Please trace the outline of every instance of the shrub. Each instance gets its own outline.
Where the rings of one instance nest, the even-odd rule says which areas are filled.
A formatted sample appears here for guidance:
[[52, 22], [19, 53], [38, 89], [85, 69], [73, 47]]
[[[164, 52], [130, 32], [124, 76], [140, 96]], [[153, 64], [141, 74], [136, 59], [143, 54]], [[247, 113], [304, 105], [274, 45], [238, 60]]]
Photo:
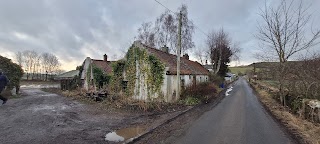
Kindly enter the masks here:
[[200, 83], [196, 85], [191, 85], [186, 87], [183, 91], [181, 95], [182, 100], [189, 100], [187, 101], [193, 100], [195, 99], [191, 99], [187, 97], [195, 98], [202, 102], [207, 102], [217, 91], [216, 87], [213, 83], [207, 82], [203, 82], [205, 83]]
[[182, 100], [183, 104], [188, 105], [196, 105], [200, 103], [200, 100], [198, 98], [192, 97], [188, 96], [190, 97], [186, 97], [183, 101]]
[[224, 78], [218, 75], [210, 73], [209, 76], [210, 83], [211, 82], [217, 84], [225, 83], [224, 82]]
[[18, 65], [14, 63], [9, 59], [5, 57], [0, 56], [0, 69], [2, 69], [4, 73], [8, 78], [10, 81], [8, 85], [9, 90], [13, 89], [13, 87], [16, 87], [16, 92], [18, 93], [20, 86], [20, 81], [23, 74], [23, 72], [22, 68]]

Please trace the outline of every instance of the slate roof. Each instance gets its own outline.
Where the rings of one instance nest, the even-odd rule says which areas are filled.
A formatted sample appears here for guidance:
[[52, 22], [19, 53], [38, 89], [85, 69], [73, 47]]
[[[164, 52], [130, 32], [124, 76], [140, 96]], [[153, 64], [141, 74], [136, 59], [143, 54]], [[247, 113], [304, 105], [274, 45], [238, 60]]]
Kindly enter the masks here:
[[208, 65], [203, 65], [203, 67], [205, 67], [207, 69], [213, 69], [213, 65], [212, 65], [206, 64]]
[[[166, 67], [169, 67], [169, 69], [167, 73], [169, 75], [176, 75], [177, 73], [177, 56], [151, 47], [144, 45], [143, 46], [145, 47], [149, 54], [151, 54], [155, 56], [159, 59], [164, 63]], [[209, 71], [205, 68], [199, 63], [198, 62], [189, 60], [183, 57], [181, 57], [180, 72], [181, 75], [209, 75]]]
[[112, 73], [112, 61], [108, 61], [100, 60], [92, 59], [92, 63], [99, 68], [106, 74], [108, 74]]

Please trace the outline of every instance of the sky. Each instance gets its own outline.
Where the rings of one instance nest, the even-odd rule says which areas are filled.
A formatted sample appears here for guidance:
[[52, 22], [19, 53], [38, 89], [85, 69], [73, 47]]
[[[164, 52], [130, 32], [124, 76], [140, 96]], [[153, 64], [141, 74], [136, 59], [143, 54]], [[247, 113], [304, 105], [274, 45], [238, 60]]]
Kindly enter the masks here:
[[[90, 57], [96, 59], [103, 59], [103, 54], [107, 54], [109, 60], [116, 60], [122, 58], [125, 54], [128, 48], [132, 45], [134, 38], [137, 34], [137, 30], [143, 22], [154, 22], [157, 17], [166, 10], [154, 0], [0, 0], [0, 55], [13, 59], [16, 52], [27, 50], [33, 50], [39, 53], [47, 52], [55, 54], [59, 59], [64, 70], [70, 70], [74, 69], [83, 62], [86, 57]], [[257, 24], [261, 19], [258, 14], [260, 9], [264, 6], [264, 0], [173, 0], [157, 0], [175, 12], [182, 3], [188, 5], [189, 17], [197, 27], [193, 36], [195, 44], [194, 50], [190, 50], [189, 54], [192, 60], [196, 60], [194, 53], [195, 49], [205, 50], [206, 35], [202, 33], [208, 33], [213, 30], [218, 30], [223, 27], [226, 32], [228, 32], [233, 41], [238, 42], [241, 48], [240, 60], [232, 63], [232, 65], [244, 65], [258, 61], [253, 55], [259, 51], [259, 42], [254, 36], [257, 32]], [[312, 15], [311, 20], [313, 26], [320, 29], [320, 0], [303, 0], [304, 5], [310, 6], [309, 11]], [[276, 0], [267, 0], [268, 5], [275, 5], [280, 1]], [[315, 51], [319, 48], [313, 48]]]

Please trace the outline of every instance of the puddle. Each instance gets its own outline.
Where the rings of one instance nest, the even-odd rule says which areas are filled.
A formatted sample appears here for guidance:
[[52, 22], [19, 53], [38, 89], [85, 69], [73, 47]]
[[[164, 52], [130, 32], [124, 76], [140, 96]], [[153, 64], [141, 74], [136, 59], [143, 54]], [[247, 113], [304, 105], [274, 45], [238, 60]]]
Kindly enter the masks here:
[[229, 93], [232, 91], [233, 87], [231, 86], [232, 87], [228, 88], [225, 94], [227, 96], [231, 95]]
[[119, 142], [123, 142], [121, 141], [127, 142], [131, 141], [135, 138], [141, 135], [146, 129], [147, 128], [139, 126], [137, 127], [131, 127], [118, 130], [114, 132], [109, 132], [111, 133], [106, 134], [105, 139], [106, 141]]
[[56, 104], [54, 105], [38, 105], [34, 107], [33, 107], [30, 109], [34, 112], [48, 110], [54, 111], [61, 110], [69, 109], [70, 107], [66, 105], [60, 104]]
[[24, 88], [58, 88], [61, 86], [58, 84], [50, 84], [52, 85], [48, 84], [44, 84], [40, 85], [30, 84], [32, 85], [22, 85], [19, 87]]

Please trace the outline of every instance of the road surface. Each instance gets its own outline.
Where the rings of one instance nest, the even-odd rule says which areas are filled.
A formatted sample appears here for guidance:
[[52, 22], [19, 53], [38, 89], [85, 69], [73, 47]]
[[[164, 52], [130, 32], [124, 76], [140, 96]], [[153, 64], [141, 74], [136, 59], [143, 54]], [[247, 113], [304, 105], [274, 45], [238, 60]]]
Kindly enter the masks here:
[[190, 144], [200, 143], [203, 144], [283, 144], [294, 143], [282, 130], [278, 124], [274, 120], [266, 111], [260, 103], [247, 82], [242, 78], [241, 78], [233, 84], [232, 89], [230, 88], [228, 93], [221, 103], [211, 110], [203, 114], [200, 118], [195, 121], [183, 136], [179, 138], [173, 143]]
[[55, 94], [44, 92], [37, 88], [24, 88], [23, 86], [22, 91], [26, 94], [22, 98], [14, 99], [9, 99], [5, 105], [0, 105], [0, 144], [20, 144], [24, 143], [35, 144], [45, 143], [60, 144], [74, 144], [108, 143], [103, 139], [107, 133], [120, 126], [125, 122], [130, 121], [130, 119], [138, 119], [134, 116], [127, 116], [127, 115], [109, 112], [97, 109], [94, 105], [86, 105], [62, 96]]

